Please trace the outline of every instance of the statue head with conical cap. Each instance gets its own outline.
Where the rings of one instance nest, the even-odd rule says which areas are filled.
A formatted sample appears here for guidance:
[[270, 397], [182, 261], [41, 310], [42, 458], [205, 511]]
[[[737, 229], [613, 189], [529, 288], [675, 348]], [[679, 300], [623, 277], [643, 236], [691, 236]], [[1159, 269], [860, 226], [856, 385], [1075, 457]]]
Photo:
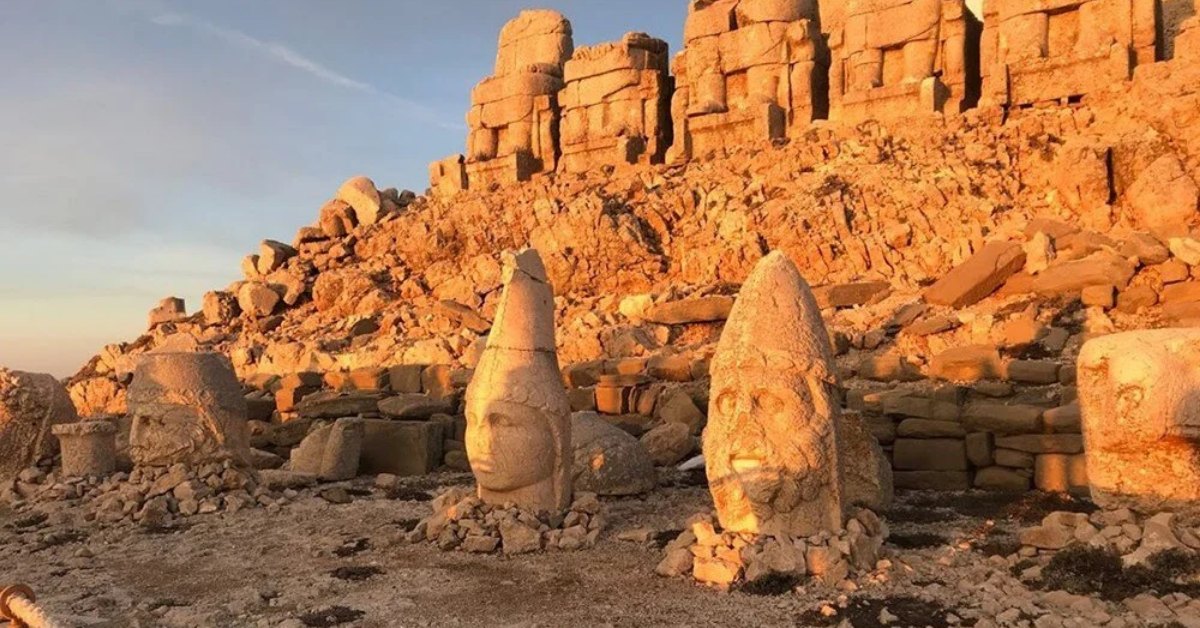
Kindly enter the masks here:
[[570, 463], [571, 459], [570, 409], [556, 355], [553, 294], [541, 257], [531, 248], [515, 254], [506, 254], [504, 273], [505, 288], [489, 338], [466, 394], [466, 450], [483, 501], [494, 504], [513, 504], [536, 511], [559, 512], [569, 507], [571, 499]]
[[837, 444], [840, 407], [836, 394], [838, 384], [831, 344], [811, 289], [785, 254], [776, 251], [760, 261], [744, 285], [725, 327], [711, 366], [712, 384], [708, 422], [703, 441], [709, 484], [722, 527], [730, 531], [770, 535], [806, 536], [842, 529], [841, 470]]

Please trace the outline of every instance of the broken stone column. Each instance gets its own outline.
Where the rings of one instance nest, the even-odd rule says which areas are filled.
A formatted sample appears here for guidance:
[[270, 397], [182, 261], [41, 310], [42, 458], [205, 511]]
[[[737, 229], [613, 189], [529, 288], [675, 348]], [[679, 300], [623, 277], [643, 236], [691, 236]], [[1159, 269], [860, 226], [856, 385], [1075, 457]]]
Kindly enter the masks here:
[[985, 104], [1021, 106], [1080, 98], [1130, 79], [1135, 66], [1155, 62], [1158, 34], [1156, 0], [1062, 0], [1031, 2], [1027, 0], [988, 0], [985, 11], [984, 57], [982, 71], [984, 76], [983, 95]]
[[67, 477], [103, 477], [115, 472], [117, 459], [116, 437], [117, 429], [115, 425], [108, 421], [99, 420], [57, 425], [53, 427], [53, 434], [58, 437], [61, 447], [63, 475]]
[[563, 87], [563, 67], [574, 51], [571, 23], [558, 12], [547, 10], [527, 10], [508, 23], [501, 32], [494, 75], [477, 85], [472, 92], [472, 107], [466, 119], [470, 130], [466, 160], [467, 177], [470, 187], [486, 190], [492, 184], [509, 184], [530, 179], [533, 175], [556, 170], [558, 155], [559, 107], [558, 96]]
[[843, 473], [839, 450], [840, 404], [836, 394], [838, 383], [829, 337], [812, 292], [791, 261], [779, 251], [760, 261], [741, 291], [720, 340], [711, 366], [712, 382], [710, 408], [704, 443], [707, 475], [721, 525], [730, 532], [801, 537], [843, 530]]
[[479, 487], [479, 497], [487, 503], [501, 505], [509, 503], [534, 511], [561, 512], [570, 506], [572, 491], [571, 475], [572, 451], [570, 407], [556, 355], [553, 294], [542, 260], [535, 250], [528, 249], [506, 260], [504, 291], [488, 341], [466, 393], [466, 451]]
[[231, 363], [224, 355], [213, 353], [157, 353], [144, 355], [138, 363], [127, 397], [132, 423], [130, 438], [130, 455], [135, 465], [168, 466], [178, 463], [196, 465], [229, 460], [249, 467], [250, 457], [246, 402]]
[[670, 110], [671, 82], [667, 43], [642, 33], [629, 33], [619, 42], [578, 48], [564, 69], [565, 88], [559, 96], [562, 113], [560, 140], [562, 156], [561, 167], [568, 172], [583, 172], [606, 165], [646, 163], [662, 163], [670, 138]]
[[1165, 329], [1122, 333], [1095, 339], [1085, 344], [1078, 360], [1082, 423], [1087, 455], [1087, 473], [1093, 501], [1106, 508], [1127, 507], [1147, 515], [1168, 510], [1193, 519], [1200, 519], [1200, 329]]
[[668, 160], [674, 162], [731, 148], [783, 139], [797, 129], [803, 130], [815, 117], [820, 117], [827, 105], [824, 88], [828, 62], [824, 41], [819, 31], [816, 3], [804, 0], [694, 0], [690, 3], [684, 38], [685, 50], [672, 62], [677, 83], [671, 109], [675, 126], [674, 141]]
[[50, 375], [25, 373], [0, 368], [0, 482], [12, 479], [25, 469], [57, 451], [57, 442], [51, 436], [52, 426], [77, 422], [79, 418], [64, 386]]
[[832, 63], [830, 77], [830, 119], [853, 124], [869, 119], [894, 120], [941, 112], [958, 113], [964, 109], [969, 99], [967, 83], [968, 51], [968, 34], [973, 17], [962, 0], [849, 0], [841, 24], [824, 25], [829, 34]]

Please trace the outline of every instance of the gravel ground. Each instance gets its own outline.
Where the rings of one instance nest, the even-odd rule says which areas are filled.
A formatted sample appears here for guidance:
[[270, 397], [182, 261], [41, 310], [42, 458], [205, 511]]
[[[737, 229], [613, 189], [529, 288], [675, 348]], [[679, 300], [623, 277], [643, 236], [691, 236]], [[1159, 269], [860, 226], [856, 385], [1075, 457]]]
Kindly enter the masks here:
[[[607, 501], [609, 525], [597, 548], [567, 553], [554, 552], [511, 558], [440, 552], [432, 545], [405, 545], [402, 532], [431, 511], [428, 502], [393, 499], [360, 480], [352, 503], [334, 506], [309, 491], [280, 508], [189, 518], [177, 530], [150, 532], [130, 525], [102, 528], [82, 520], [80, 509], [66, 502], [36, 506], [46, 517], [0, 510], [0, 583], [21, 582], [33, 586], [45, 608], [69, 625], [108, 627], [193, 627], [232, 626], [293, 628], [340, 625], [361, 628], [404, 626], [835, 626], [844, 621], [858, 628], [881, 626], [1118, 626], [1173, 625], [1142, 620], [1125, 606], [1090, 598], [1033, 592], [1012, 576], [1003, 556], [1016, 552], [1011, 533], [1064, 504], [1050, 499], [1002, 497], [978, 493], [954, 495], [911, 493], [901, 495], [889, 521], [894, 535], [887, 548], [887, 567], [832, 589], [805, 582], [778, 595], [723, 593], [653, 574], [662, 554], [655, 543], [638, 544], [617, 540], [618, 532], [648, 527], [668, 541], [690, 515], [712, 508], [707, 489], [681, 481], [645, 497]], [[410, 498], [470, 479], [457, 475], [419, 479], [399, 496]]]

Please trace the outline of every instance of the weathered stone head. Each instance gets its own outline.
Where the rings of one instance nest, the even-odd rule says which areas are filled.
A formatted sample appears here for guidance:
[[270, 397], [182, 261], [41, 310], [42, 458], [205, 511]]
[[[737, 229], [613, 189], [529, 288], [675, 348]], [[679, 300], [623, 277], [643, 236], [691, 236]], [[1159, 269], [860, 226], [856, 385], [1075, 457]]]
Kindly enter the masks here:
[[466, 394], [466, 445], [468, 457], [479, 487], [479, 497], [489, 504], [512, 503], [532, 510], [558, 512], [571, 506], [571, 429], [570, 408], [556, 356], [553, 295], [542, 260], [534, 250], [525, 250], [506, 261], [504, 293], [487, 344]]
[[1189, 518], [1200, 519], [1200, 329], [1166, 329], [1123, 333], [1097, 338], [1085, 344], [1079, 358], [1079, 392], [1087, 457], [1088, 476], [1093, 500], [1105, 507], [1128, 507], [1147, 514], [1170, 510]]
[[809, 536], [822, 531], [840, 531], [843, 524], [841, 465], [838, 452], [840, 406], [835, 396], [837, 381], [829, 339], [811, 290], [788, 257], [777, 251], [762, 260], [745, 283], [724, 330], [711, 367], [712, 381], [709, 418], [704, 440], [707, 475], [721, 525], [729, 531], [775, 535]]
[[132, 421], [130, 437], [130, 457], [136, 465], [167, 466], [178, 463], [197, 465], [230, 459], [242, 465], [249, 464], [249, 434], [246, 403], [232, 365], [224, 355], [213, 353], [152, 353], [141, 357], [128, 392], [128, 403]]
[[24, 373], [0, 368], [0, 482], [16, 477], [22, 470], [35, 464], [40, 459], [56, 452], [58, 443], [51, 435], [52, 426], [77, 422], [79, 418], [66, 389], [52, 375]]

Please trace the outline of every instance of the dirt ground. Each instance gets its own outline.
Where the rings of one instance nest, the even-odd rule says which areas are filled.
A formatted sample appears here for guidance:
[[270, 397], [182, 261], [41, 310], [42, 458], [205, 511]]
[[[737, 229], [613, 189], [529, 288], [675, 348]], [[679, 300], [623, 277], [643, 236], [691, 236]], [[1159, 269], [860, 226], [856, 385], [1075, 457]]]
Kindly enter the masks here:
[[[0, 510], [0, 584], [19, 582], [33, 586], [45, 608], [68, 625], [108, 628], [245, 626], [291, 628], [340, 625], [357, 628], [404, 626], [615, 626], [835, 626], [848, 618], [854, 627], [976, 625], [978, 618], [1014, 617], [1024, 621], [1049, 612], [1038, 594], [1025, 588], [998, 559], [989, 560], [985, 552], [1007, 554], [1017, 551], [1008, 533], [1060, 506], [1059, 502], [976, 493], [959, 495], [903, 494], [889, 520], [893, 535], [887, 555], [891, 567], [858, 578], [849, 591], [824, 588], [811, 582], [787, 583], [772, 594], [722, 593], [681, 580], [663, 579], [653, 572], [662, 555], [657, 543], [639, 544], [617, 540], [617, 533], [634, 528], [651, 527], [665, 544], [691, 515], [712, 508], [706, 488], [682, 480], [642, 498], [607, 500], [609, 524], [597, 548], [567, 553], [552, 552], [511, 558], [440, 552], [434, 546], [404, 544], [402, 532], [431, 511], [429, 502], [396, 500], [362, 480], [349, 486], [354, 502], [336, 506], [309, 492], [280, 508], [188, 519], [179, 529], [153, 533], [129, 526], [101, 528], [83, 521], [77, 508], [58, 503], [41, 518]], [[432, 495], [446, 486], [469, 483], [470, 476], [450, 475], [417, 480], [402, 497]], [[1122, 613], [1095, 599], [1096, 609], [1114, 616]], [[836, 617], [822, 615], [822, 606], [837, 608]]]

